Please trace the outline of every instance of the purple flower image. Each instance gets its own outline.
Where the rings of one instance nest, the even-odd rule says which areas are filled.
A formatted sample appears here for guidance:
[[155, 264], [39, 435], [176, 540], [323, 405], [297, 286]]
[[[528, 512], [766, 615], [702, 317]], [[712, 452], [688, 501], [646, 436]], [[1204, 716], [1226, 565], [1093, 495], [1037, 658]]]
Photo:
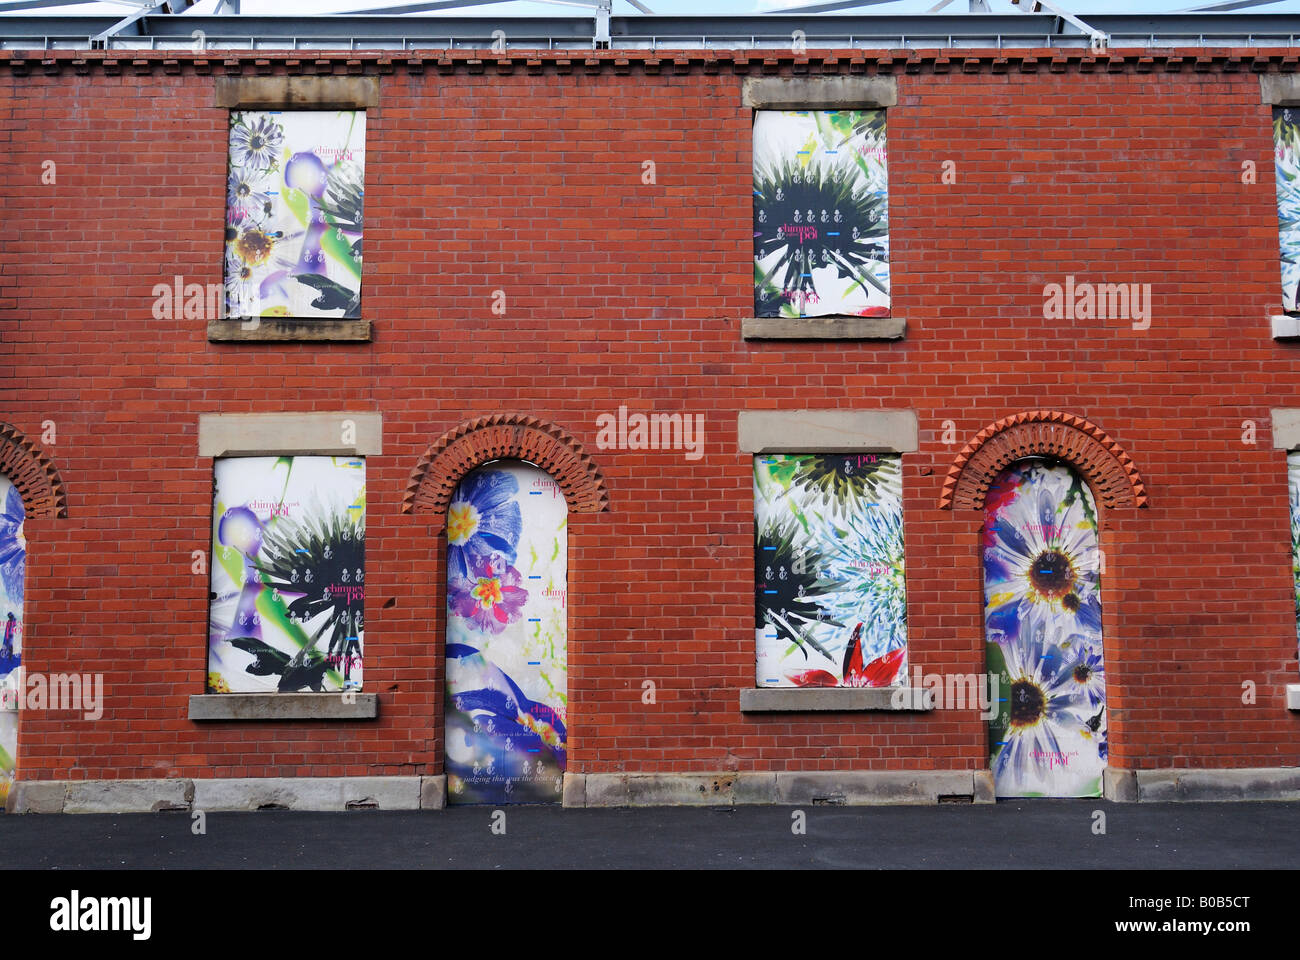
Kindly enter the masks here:
[[508, 624], [518, 621], [529, 592], [521, 587], [522, 577], [518, 570], [507, 564], [503, 556], [495, 555], [485, 560], [475, 560], [468, 577], [452, 575], [449, 582], [449, 606], [455, 614], [469, 621], [479, 630], [497, 634], [502, 632]]

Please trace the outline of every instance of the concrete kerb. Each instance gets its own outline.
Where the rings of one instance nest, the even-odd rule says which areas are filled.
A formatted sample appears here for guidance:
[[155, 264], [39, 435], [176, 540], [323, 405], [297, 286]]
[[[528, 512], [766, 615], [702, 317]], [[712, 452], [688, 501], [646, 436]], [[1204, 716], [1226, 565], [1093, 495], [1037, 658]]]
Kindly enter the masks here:
[[988, 771], [794, 771], [697, 773], [693, 774], [565, 774], [565, 806], [606, 807], [773, 805], [822, 804], [842, 805], [931, 804], [949, 796], [979, 803], [993, 802], [992, 778]]
[[[12, 785], [4, 810], [16, 814], [86, 813], [109, 814], [184, 811], [224, 812], [281, 809], [305, 811], [392, 810], [440, 810], [446, 807], [446, 776], [405, 777], [166, 779], [65, 781], [18, 781]], [[993, 775], [986, 770], [942, 771], [755, 771], [688, 774], [565, 773], [562, 805], [567, 808], [770, 805], [850, 805], [936, 804], [947, 799], [985, 804], [995, 803]], [[1300, 801], [1300, 767], [1258, 768], [1127, 770], [1107, 768], [1103, 777], [1103, 798], [1116, 803], [1146, 802]]]

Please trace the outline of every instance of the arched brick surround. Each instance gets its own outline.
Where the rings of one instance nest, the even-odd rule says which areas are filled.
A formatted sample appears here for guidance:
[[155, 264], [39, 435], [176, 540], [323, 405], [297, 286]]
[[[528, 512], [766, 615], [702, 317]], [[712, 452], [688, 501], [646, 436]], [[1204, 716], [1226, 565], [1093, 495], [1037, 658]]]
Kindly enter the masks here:
[[26, 518], [67, 517], [66, 495], [60, 475], [49, 457], [17, 428], [7, 423], [0, 423], [0, 474], [6, 475], [18, 490], [23, 502]]
[[939, 505], [941, 509], [982, 509], [988, 488], [1003, 469], [1016, 460], [1034, 456], [1052, 456], [1069, 462], [1081, 473], [1092, 489], [1095, 497], [1107, 508], [1117, 509], [1147, 507], [1148, 500], [1142, 479], [1134, 463], [1124, 450], [1100, 428], [1083, 418], [1057, 411], [1031, 411], [1004, 418], [984, 428], [958, 454], [945, 479]]
[[603, 478], [578, 441], [555, 424], [536, 418], [513, 414], [498, 414], [469, 420], [442, 435], [420, 459], [413, 471], [404, 498], [402, 512], [433, 513], [439, 531], [445, 522], [448, 505], [457, 484], [471, 470], [487, 461], [505, 458], [526, 460], [546, 470], [556, 481], [565, 495], [571, 510], [582, 512], [600, 512], [608, 507], [608, 496]]

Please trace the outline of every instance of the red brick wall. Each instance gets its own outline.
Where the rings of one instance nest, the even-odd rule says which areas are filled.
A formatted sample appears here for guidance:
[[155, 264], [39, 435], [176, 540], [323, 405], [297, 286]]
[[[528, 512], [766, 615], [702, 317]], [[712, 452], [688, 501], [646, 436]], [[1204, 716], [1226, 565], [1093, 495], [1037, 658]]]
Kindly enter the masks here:
[[[441, 773], [443, 541], [399, 506], [415, 461], [441, 433], [472, 416], [509, 411], [551, 420], [583, 442], [608, 482], [610, 510], [570, 516], [570, 769], [577, 772], [754, 769], [983, 768], [986, 730], [975, 713], [741, 716], [737, 689], [753, 685], [752, 461], [736, 451], [736, 411], [745, 408], [915, 408], [922, 449], [903, 458], [911, 662], [929, 672], [984, 670], [978, 514], [938, 510], [941, 481], [958, 449], [987, 423], [1023, 410], [1056, 409], [1086, 417], [1118, 441], [1141, 469], [1152, 505], [1105, 516], [1103, 602], [1114, 764], [1125, 767], [1293, 765], [1300, 761], [1300, 717], [1285, 710], [1283, 688], [1297, 673], [1284, 453], [1271, 448], [1269, 408], [1300, 405], [1300, 354], [1268, 331], [1280, 297], [1270, 117], [1253, 70], [1295, 69], [1277, 52], [1232, 62], [1224, 51], [1187, 51], [1175, 69], [1118, 54], [1088, 69], [1039, 50], [1036, 65], [965, 51], [864, 65], [897, 76], [899, 104], [889, 111], [893, 311], [908, 321], [902, 342], [743, 342], [738, 320], [752, 312], [750, 118], [729, 53], [681, 67], [622, 52], [562, 74], [554, 64], [410, 69], [361, 57], [360, 71], [387, 71], [367, 123], [367, 225], [362, 309], [375, 334], [368, 344], [208, 343], [203, 322], [153, 319], [156, 282], [220, 283], [227, 111], [213, 107], [213, 79], [227, 68], [169, 52], [111, 68], [66, 53], [50, 68], [0, 59], [0, 194], [6, 216], [0, 284], [6, 386], [0, 416], [37, 439], [50, 419], [58, 439], [46, 447], [67, 485], [69, 518], [28, 523], [27, 669], [105, 673], [104, 719], [24, 713], [20, 778]], [[379, 721], [199, 725], [186, 719], [187, 697], [204, 691], [208, 578], [191, 572], [191, 551], [209, 551], [212, 462], [197, 455], [199, 413], [378, 409], [384, 417], [384, 455], [368, 458], [366, 689], [381, 695]], [[706, 455], [596, 449], [596, 418], [618, 409], [704, 414]], [[1148, 331], [1119, 320], [1045, 321], [1043, 285], [1077, 281], [1151, 283], [1155, 308]], [[1242, 705], [1242, 681], [1258, 684], [1258, 703]], [[43, 160], [56, 161], [57, 184], [41, 184]], [[507, 315], [492, 314], [492, 290], [507, 294]], [[1245, 159], [1258, 164], [1258, 183], [1240, 182]], [[1258, 424], [1257, 444], [1242, 444], [1243, 420]], [[642, 161], [655, 161], [657, 184], [642, 184]], [[645, 679], [657, 683], [657, 704], [640, 701]], [[956, 424], [957, 443], [942, 443], [943, 420]], [[825, 72], [857, 70], [844, 55]], [[951, 159], [958, 182], [939, 179]]]

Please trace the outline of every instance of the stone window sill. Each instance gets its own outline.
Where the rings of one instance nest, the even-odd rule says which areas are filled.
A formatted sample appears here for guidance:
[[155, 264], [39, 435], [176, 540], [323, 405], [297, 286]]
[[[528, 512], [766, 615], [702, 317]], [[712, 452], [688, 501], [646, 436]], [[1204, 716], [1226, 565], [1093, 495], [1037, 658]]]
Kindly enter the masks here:
[[834, 316], [793, 318], [779, 317], [745, 318], [741, 322], [743, 340], [789, 339], [805, 340], [902, 340], [906, 331], [906, 320], [901, 317], [877, 317]]
[[281, 720], [348, 720], [375, 719], [378, 714], [378, 698], [376, 693], [288, 693], [236, 694], [219, 694], [191, 695], [189, 702], [188, 719], [198, 721], [231, 720], [256, 721]]
[[233, 320], [209, 320], [207, 328], [207, 339], [211, 342], [305, 341], [367, 342], [371, 340], [371, 328], [369, 320], [357, 319], [282, 318], [258, 318], [258, 322], [250, 326], [249, 321]]
[[873, 711], [896, 712], [927, 712], [933, 710], [932, 692], [921, 688], [899, 687], [880, 688], [759, 688], [741, 689], [739, 699], [741, 713], [820, 712], [858, 712]]
[[1288, 684], [1286, 688], [1287, 706], [1290, 711], [1300, 711], [1300, 684]]

